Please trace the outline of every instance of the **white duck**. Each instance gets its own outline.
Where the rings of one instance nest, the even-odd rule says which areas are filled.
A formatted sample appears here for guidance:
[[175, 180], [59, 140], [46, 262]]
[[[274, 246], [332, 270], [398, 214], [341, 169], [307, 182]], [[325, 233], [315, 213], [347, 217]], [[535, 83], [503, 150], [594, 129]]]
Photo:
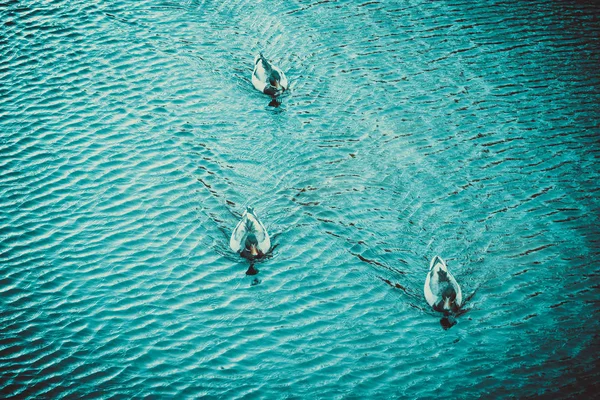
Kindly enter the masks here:
[[252, 82], [255, 88], [260, 91], [273, 97], [281, 95], [284, 91], [288, 89], [288, 81], [282, 70], [275, 66], [270, 64], [266, 58], [261, 53], [255, 58], [254, 69], [252, 76]]
[[235, 252], [239, 252], [241, 256], [250, 260], [263, 257], [269, 250], [271, 245], [269, 236], [264, 226], [254, 212], [253, 208], [249, 207], [243, 214], [241, 219], [236, 226], [230, 238], [230, 247]]
[[454, 314], [459, 310], [462, 304], [462, 294], [461, 289], [456, 280], [448, 270], [445, 262], [439, 256], [435, 256], [432, 260], [430, 265], [430, 269], [427, 275], [424, 288], [425, 297], [429, 305], [435, 310], [444, 313], [445, 315]]

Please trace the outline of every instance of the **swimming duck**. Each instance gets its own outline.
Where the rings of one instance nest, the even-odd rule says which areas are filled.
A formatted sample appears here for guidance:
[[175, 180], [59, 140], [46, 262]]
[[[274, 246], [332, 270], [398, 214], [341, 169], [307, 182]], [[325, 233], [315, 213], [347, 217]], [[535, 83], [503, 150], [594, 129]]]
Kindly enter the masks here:
[[252, 208], [249, 206], [243, 214], [241, 219], [236, 226], [231, 236], [230, 242], [230, 246], [233, 251], [239, 252], [241, 256], [250, 260], [263, 257], [269, 250], [271, 246], [269, 236], [264, 226], [257, 216]]
[[252, 82], [255, 88], [260, 91], [273, 97], [281, 95], [284, 91], [288, 89], [288, 81], [282, 70], [275, 66], [271, 65], [261, 52], [255, 59], [254, 66], [254, 70], [252, 76]]
[[457, 313], [462, 304], [462, 294], [461, 289], [454, 277], [448, 270], [445, 262], [439, 256], [435, 256], [432, 260], [430, 265], [430, 269], [427, 275], [424, 288], [425, 297], [429, 305], [436, 311], [442, 312], [446, 315]]

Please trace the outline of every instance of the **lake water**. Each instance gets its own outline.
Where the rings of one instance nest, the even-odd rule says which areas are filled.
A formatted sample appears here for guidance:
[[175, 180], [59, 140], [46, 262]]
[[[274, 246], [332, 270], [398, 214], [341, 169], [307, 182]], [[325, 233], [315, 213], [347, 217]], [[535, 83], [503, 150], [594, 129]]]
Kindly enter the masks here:
[[[600, 254], [600, 7], [577, 1], [518, 2], [474, 1], [209, 1], [24, 1], [6, 1], [0, 7], [0, 384], [3, 398], [397, 398], [545, 396], [549, 398], [593, 395], [598, 389]], [[442, 256], [470, 299], [456, 325], [446, 330], [424, 300], [423, 283], [433, 256]], [[246, 276], [248, 265], [228, 248], [229, 236], [246, 206], [253, 206], [272, 236], [273, 257], [257, 264], [259, 275]], [[292, 87], [277, 108], [251, 85], [253, 58], [260, 51], [286, 72]]]

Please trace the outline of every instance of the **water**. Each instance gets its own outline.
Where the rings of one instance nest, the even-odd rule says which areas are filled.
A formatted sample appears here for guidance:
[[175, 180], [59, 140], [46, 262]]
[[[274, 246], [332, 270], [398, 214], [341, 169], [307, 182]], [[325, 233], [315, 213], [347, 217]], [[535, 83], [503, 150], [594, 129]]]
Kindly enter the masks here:
[[[450, 1], [371, 2], [285, 1], [85, 2], [77, 1], [9, 2], [0, 6], [0, 387], [4, 398], [130, 398], [134, 397], [311, 398], [357, 398], [525, 396], [582, 396], [596, 393], [598, 378], [599, 199], [600, 9], [575, 1], [534, 3]], [[443, 330], [439, 315], [429, 310], [421, 292], [430, 258], [441, 254], [470, 299], [454, 327]], [[248, 265], [228, 249], [229, 235], [247, 205], [253, 205], [272, 236], [274, 257], [258, 265], [259, 275], [245, 276]], [[279, 107], [270, 107], [268, 98], [254, 90], [250, 81], [253, 58], [260, 50], [285, 71], [293, 86]]]

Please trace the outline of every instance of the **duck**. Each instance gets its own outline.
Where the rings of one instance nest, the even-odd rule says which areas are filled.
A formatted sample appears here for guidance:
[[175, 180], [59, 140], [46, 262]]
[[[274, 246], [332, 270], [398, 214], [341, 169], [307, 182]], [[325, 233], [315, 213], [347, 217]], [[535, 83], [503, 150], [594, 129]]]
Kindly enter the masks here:
[[252, 76], [252, 83], [257, 90], [261, 92], [269, 95], [274, 98], [282, 94], [286, 90], [288, 89], [288, 81], [283, 71], [279, 68], [269, 63], [269, 62], [261, 53], [255, 57], [254, 66], [254, 70]]
[[449, 272], [446, 264], [441, 257], [436, 256], [431, 260], [430, 269], [427, 275], [424, 287], [424, 292], [426, 300], [431, 307], [436, 311], [444, 313], [445, 316], [456, 314], [462, 305], [462, 293], [459, 285], [453, 275]]
[[270, 239], [266, 229], [255, 213], [253, 207], [247, 207], [238, 223], [232, 233], [230, 240], [230, 247], [234, 252], [238, 253], [243, 257], [249, 260], [262, 258], [269, 250], [271, 246]]

